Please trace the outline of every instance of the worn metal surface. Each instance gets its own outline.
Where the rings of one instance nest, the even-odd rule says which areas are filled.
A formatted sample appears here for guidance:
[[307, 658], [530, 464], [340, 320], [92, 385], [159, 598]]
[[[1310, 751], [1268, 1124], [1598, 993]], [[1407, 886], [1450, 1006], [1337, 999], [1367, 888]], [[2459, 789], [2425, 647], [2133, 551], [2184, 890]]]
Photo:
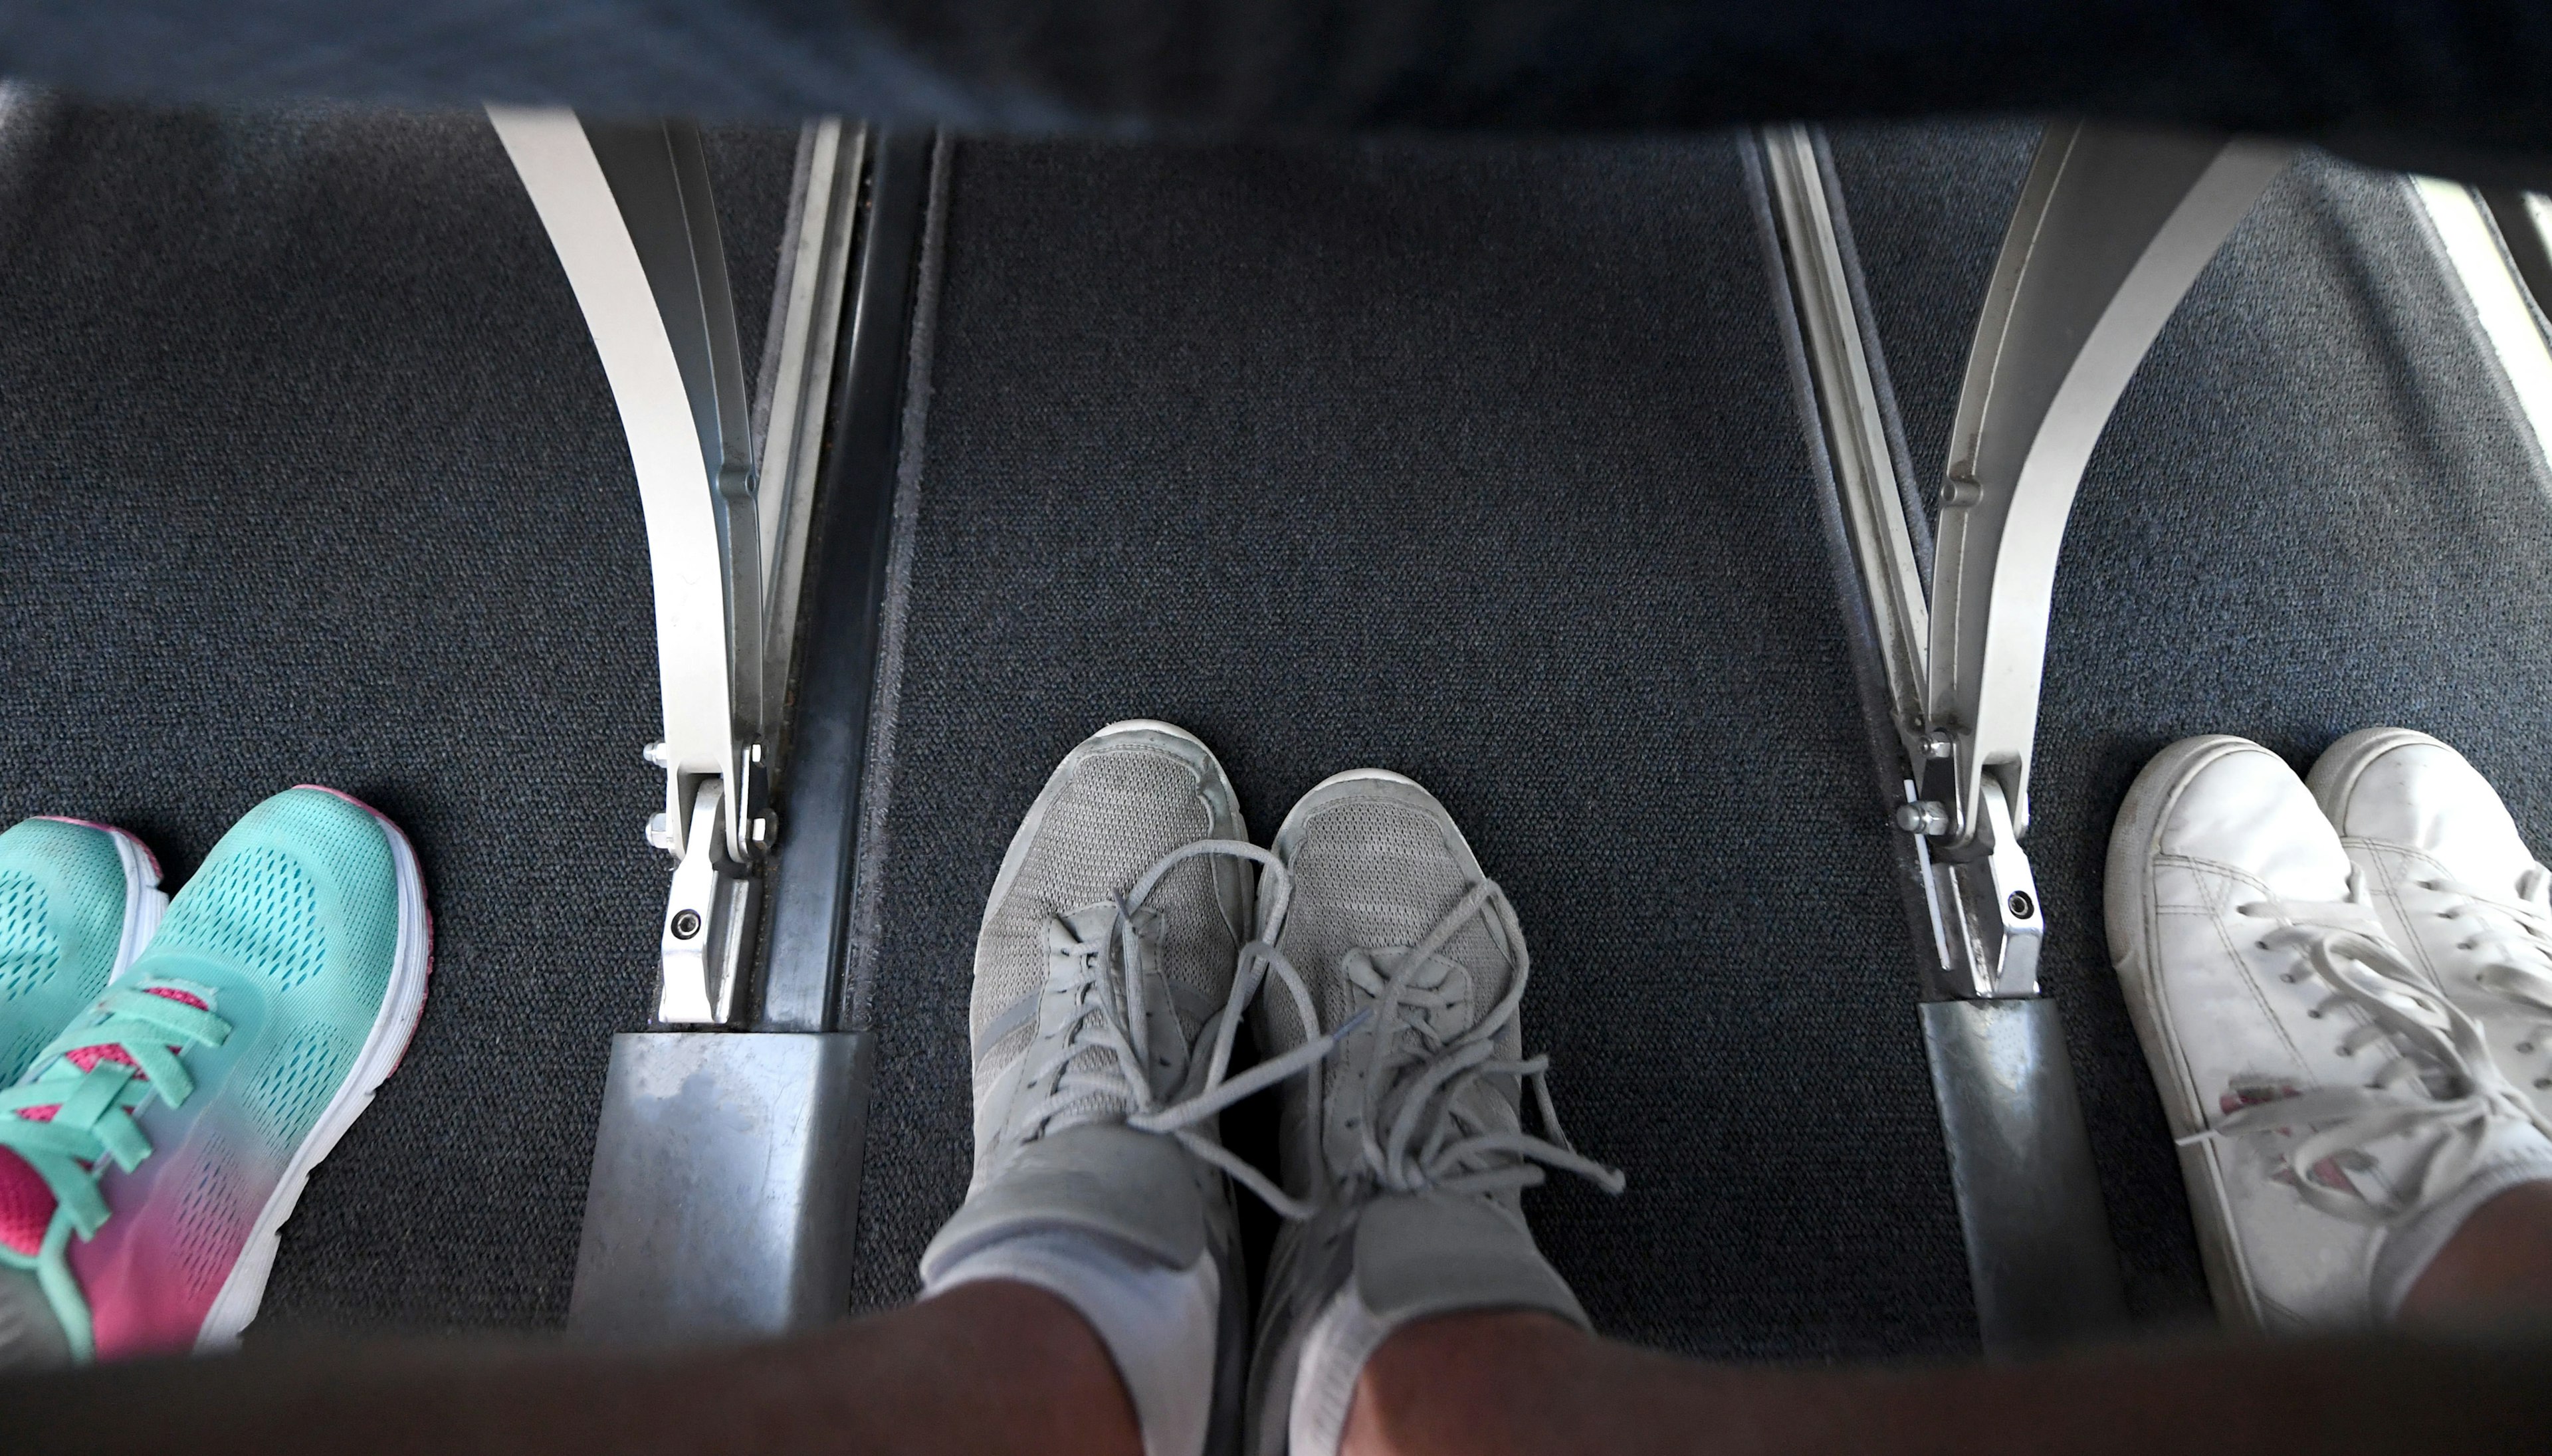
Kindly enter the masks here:
[[848, 1219], [866, 1111], [868, 1039], [851, 1034], [630, 1032], [614, 1039], [569, 1316], [570, 1330], [596, 1339], [642, 1341], [780, 1331], [817, 1325], [842, 1313], [848, 1301]]
[[1981, 1335], [1990, 1355], [2016, 1358], [2116, 1331], [2125, 1323], [2120, 1278], [2057, 1007], [2042, 997], [1927, 1002], [1920, 1011], [1965, 1232]]

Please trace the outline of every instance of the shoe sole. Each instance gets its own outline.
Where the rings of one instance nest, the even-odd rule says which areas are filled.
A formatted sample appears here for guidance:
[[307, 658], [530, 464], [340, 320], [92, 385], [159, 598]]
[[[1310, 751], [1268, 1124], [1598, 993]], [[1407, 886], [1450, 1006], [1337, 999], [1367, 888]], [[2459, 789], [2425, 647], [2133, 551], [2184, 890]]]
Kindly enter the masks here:
[[109, 824], [63, 816], [47, 815], [39, 817], [99, 831], [109, 836], [118, 853], [125, 879], [126, 902], [117, 955], [109, 977], [110, 986], [122, 980], [156, 933], [170, 898], [160, 887], [161, 870], [156, 856], [137, 836]]
[[2381, 757], [2396, 749], [2415, 746], [2431, 746], [2462, 757], [2448, 745], [2426, 733], [2397, 727], [2375, 727], [2351, 733], [2330, 746], [2314, 764], [2305, 780], [2322, 812], [2336, 826], [2342, 823], [2352, 795], [2364, 773]]
[[[2209, 1122], [2203, 1096], [2186, 1066], [2151, 957], [2155, 937], [2151, 869], [2159, 836], [2180, 794], [2204, 768], [2237, 752], [2269, 752], [2256, 743], [2226, 734], [2181, 740], [2158, 755], [2138, 776], [2118, 813], [2107, 856], [2103, 914], [2114, 967], [2175, 1139], [2205, 1130]], [[2234, 1230], [2220, 1148], [2211, 1141], [2177, 1146], [2203, 1264], [2221, 1320], [2238, 1328], [2256, 1331], [2263, 1327], [2258, 1298]]]
[[395, 823], [359, 799], [321, 785], [299, 785], [319, 789], [365, 810], [383, 829], [391, 849], [398, 888], [399, 920], [397, 947], [382, 1005], [349, 1075], [302, 1143], [253, 1225], [245, 1247], [208, 1310], [196, 1343], [198, 1352], [232, 1346], [258, 1313], [279, 1244], [279, 1231], [295, 1209], [312, 1171], [327, 1158], [372, 1100], [379, 1087], [398, 1069], [421, 1018], [432, 969], [432, 924], [424, 900], [422, 878], [411, 844]]

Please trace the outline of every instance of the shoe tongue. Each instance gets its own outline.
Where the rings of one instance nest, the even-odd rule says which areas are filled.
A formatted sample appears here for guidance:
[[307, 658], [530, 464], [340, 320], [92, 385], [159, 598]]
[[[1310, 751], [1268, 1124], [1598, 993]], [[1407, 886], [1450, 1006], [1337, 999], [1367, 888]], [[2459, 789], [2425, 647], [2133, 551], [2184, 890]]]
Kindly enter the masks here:
[[[1143, 993], [1146, 1044], [1154, 1060], [1142, 1073], [1152, 1081], [1155, 1098], [1171, 1097], [1189, 1070], [1190, 1050], [1176, 1008], [1174, 992], [1159, 969], [1164, 918], [1158, 910], [1138, 907], [1133, 916]], [[1122, 953], [1109, 940], [1116, 932], [1116, 905], [1105, 901], [1060, 914], [1048, 927], [1049, 998], [1040, 1008], [1039, 1030], [1054, 1030], [1059, 1016], [1069, 1014], [1072, 1003], [1050, 994], [1055, 988], [1076, 984], [1092, 956]], [[1125, 1093], [1092, 1089], [1055, 1111], [1046, 1124], [1049, 1133], [1085, 1123], [1118, 1121], [1133, 1110]], [[1091, 1045], [1074, 1056], [1068, 1068], [1073, 1075], [1111, 1082], [1129, 1074], [1111, 1050]], [[1120, 985], [1113, 993], [1123, 998], [1126, 989]]]
[[[12, 1149], [0, 1148], [0, 1247], [30, 1258], [40, 1251], [58, 1200], [36, 1169]], [[72, 1049], [63, 1058], [83, 1074], [102, 1062], [132, 1066], [136, 1060], [120, 1045], [105, 1043]], [[210, 1009], [202, 996], [174, 988], [154, 986], [143, 988], [149, 993], [201, 1009]], [[15, 1115], [26, 1121], [51, 1121], [60, 1108], [58, 1102], [20, 1108]]]

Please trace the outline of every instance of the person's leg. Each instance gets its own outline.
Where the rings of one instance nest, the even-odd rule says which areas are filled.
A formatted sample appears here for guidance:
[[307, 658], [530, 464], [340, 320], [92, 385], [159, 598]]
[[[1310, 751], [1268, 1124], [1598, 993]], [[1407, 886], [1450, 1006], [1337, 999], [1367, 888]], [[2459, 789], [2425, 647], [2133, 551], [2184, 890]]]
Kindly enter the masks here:
[[972, 1011], [976, 1161], [968, 1196], [923, 1255], [923, 1298], [912, 1306], [794, 1341], [648, 1355], [539, 1346], [406, 1346], [143, 1368], [0, 1386], [12, 1452], [41, 1445], [40, 1434], [94, 1450], [107, 1429], [249, 1451], [287, 1431], [293, 1450], [750, 1450], [837, 1449], [1081, 1451], [1197, 1456], [1215, 1415], [1219, 1369], [1235, 1415], [1240, 1366], [1235, 1227], [1212, 1119], [1247, 990], [1234, 966], [1255, 928], [1245, 827], [1226, 777], [1203, 743], [1169, 724], [1130, 721], [1106, 728], [1066, 756], [1026, 814], [997, 875], [977, 943]]
[[[1279, 830], [1268, 885], [1294, 899], [1277, 941], [1305, 975], [1261, 1031], [1280, 1052], [1347, 1034], [1338, 1062], [1285, 1109], [1286, 1179], [1325, 1206], [1281, 1243], [1256, 1386], [1262, 1451], [1629, 1451], [2367, 1450], [2536, 1450], [2552, 1415], [2552, 1343], [2208, 1343], [2092, 1351], [2030, 1366], [1802, 1372], [1706, 1366], [1601, 1340], [1533, 1244], [1514, 1196], [1537, 1159], [1613, 1181], [1560, 1142], [1522, 1133], [1521, 1095], [1540, 1063], [1523, 1059], [1513, 1017], [1529, 966], [1517, 920], [1435, 800], [1396, 776], [1360, 775], [1316, 789]], [[1183, 1175], [1146, 1184], [1181, 1219], [1126, 1204], [1075, 1150], [1093, 1131], [1146, 1135], [1126, 1040], [1075, 1041], [1094, 992], [1127, 1007], [1099, 937], [1060, 901], [1045, 911], [1043, 999], [1020, 1021], [979, 990], [979, 1186], [924, 1267], [932, 1298], [907, 1310], [788, 1342], [657, 1356], [486, 1349], [200, 1363], [0, 1385], [0, 1424], [30, 1450], [185, 1440], [190, 1447], [481, 1452], [593, 1447], [654, 1452], [824, 1449], [1117, 1450], [1159, 1442], [1142, 1404], [1146, 1369], [1076, 1281], [1102, 1264], [1173, 1286], [1206, 1268], [1213, 1233]], [[2195, 1102], [2192, 1148], [2258, 1145], [2191, 1181], [2214, 1196], [2210, 1276], [2239, 1281], [2226, 1305], [2288, 1328], [2361, 1327], [2376, 1313], [2430, 1327], [2541, 1308], [2522, 1293], [2552, 1283], [2548, 1145], [2476, 1039], [2385, 945], [2309, 827], [2255, 748], [2218, 746], [2166, 758], [2160, 790], [2133, 795], [2120, 832], [2144, 868], [2113, 876], [2112, 934], [2156, 1068], [2219, 1095], [2166, 1094], [2177, 1119]], [[1162, 881], [1147, 872], [1108, 918], [1131, 965], [1176, 984], [1164, 923], [1135, 916]], [[1196, 1323], [1185, 1296], [1131, 1315], [1135, 1327]], [[1195, 1058], [1204, 1039], [1184, 1017], [1153, 1044]], [[1045, 1247], [1058, 1224], [1107, 1236], [1078, 1255]], [[1189, 1227], [1198, 1263], [1162, 1245]], [[1001, 1056], [1012, 1030], [1043, 1054]], [[2256, 863], [2236, 842], [2267, 828]], [[2136, 931], [2118, 934], [2121, 884]], [[1055, 1175], [1016, 1196], [1021, 1172]]]
[[[519, 1344], [294, 1351], [0, 1379], [0, 1424], [16, 1453], [160, 1449], [181, 1438], [191, 1456], [291, 1450], [311, 1456], [510, 1456], [592, 1450], [647, 1456], [788, 1455], [797, 1451], [1131, 1453], [1140, 1449], [1131, 1404], [1103, 1345], [1069, 1306], [1038, 1289], [991, 1280], [832, 1331], [780, 1342], [646, 1355]], [[1655, 1451], [1784, 1452], [2207, 1451], [2533, 1451], [2552, 1416], [2552, 1346], [2234, 1344], [2123, 1347], [2026, 1367], [1810, 1371], [1704, 1365], [1603, 1340], [1540, 1312], [1494, 1311], [1412, 1321], [1386, 1340], [1364, 1369], [1342, 1448], [1350, 1453]]]
[[609, 1451], [617, 1456], [885, 1452], [1049, 1453], [1053, 1456], [1135, 1456], [1141, 1449], [1131, 1404], [1103, 1345], [1071, 1307], [1041, 1289], [993, 1280], [795, 1341], [642, 1354], [527, 1344], [379, 1345], [134, 1364], [0, 1380], [0, 1427], [11, 1455], [178, 1449], [197, 1455], [393, 1456], [400, 1452], [517, 1456]]
[[1403, 1326], [1365, 1364], [1340, 1450], [1352, 1456], [1518, 1456], [1580, 1451], [1760, 1453], [2068, 1452], [2247, 1456], [2274, 1450], [2473, 1455], [2543, 1450], [2552, 1424], [2552, 1184], [2530, 1183], [2501, 1193], [2470, 1217], [2404, 1298], [2400, 1321], [2436, 1335], [2458, 1324], [2536, 1320], [2531, 1333], [2504, 1340], [2198, 1342], [2107, 1347], [2035, 1364], [1936, 1369], [1785, 1370], [1703, 1364], [1604, 1340], [1542, 1313], [1512, 1311], [1458, 1314]]
[[2396, 1314], [2397, 1323], [2408, 1328], [2449, 1328], [2502, 1321], [2552, 1320], [2552, 1182], [2531, 1182], [2501, 1192], [2474, 1210], [2413, 1284]]
[[[931, 1303], [989, 1280], [1031, 1284], [1069, 1304], [1099, 1336], [1127, 1392], [1147, 1456], [1196, 1456], [1236, 1419], [1245, 1341], [1236, 1221], [1225, 1176], [1265, 1182], [1220, 1147], [1213, 1114], [1240, 1089], [1223, 1083], [1242, 1010], [1258, 981], [1249, 949], [1257, 928], [1247, 831], [1227, 778], [1207, 746], [1176, 726], [1141, 719], [1108, 726], [1068, 754], [1024, 817], [997, 874], [977, 944], [972, 1001], [976, 1165], [966, 1200], [923, 1252], [924, 1299]], [[1010, 1378], [1010, 1369], [995, 1363], [965, 1373], [988, 1387]]]
[[[2182, 1148], [2210, 1280], [2230, 1323], [2290, 1333], [2365, 1332], [2394, 1318], [2429, 1328], [2552, 1309], [2552, 1150], [2527, 1101], [2496, 1068], [2477, 1025], [2392, 944], [2333, 825], [2293, 771], [2255, 745], [2223, 737], [2178, 744], [2150, 766], [2122, 810], [2109, 864], [2109, 934], [2125, 991]], [[2552, 1346], [2498, 1351], [2397, 1344], [2121, 1348], [2029, 1367], [1895, 1372], [1740, 1370], [1674, 1359], [1594, 1338], [1572, 1300], [1471, 1296], [1446, 1285], [1425, 1308], [1425, 1264], [1367, 1229], [1334, 1239], [1326, 1328], [1349, 1304], [1363, 1343], [1332, 1341], [1320, 1369], [1309, 1354], [1291, 1396], [1295, 1456], [1349, 1452], [1626, 1450], [2244, 1450], [2296, 1440], [2317, 1450], [2540, 1449]], [[1351, 1191], [1373, 1149], [1371, 1138], [1333, 1137], [1330, 1169]], [[1421, 1068], [1447, 1039], [1433, 1025], [1396, 1060]], [[1384, 931], [1359, 988], [1396, 972]], [[1376, 1318], [1377, 1289], [1414, 1314]], [[1316, 1380], [1334, 1391], [1343, 1371], [1354, 1394], [1309, 1399]], [[1306, 902], [1317, 902], [1317, 877], [1295, 856]], [[1449, 954], [1477, 985], [1484, 956]], [[1390, 1061], [1345, 1072], [1395, 1082]], [[1521, 967], [1521, 937], [1509, 922], [1500, 940]], [[1336, 1423], [1303, 1418], [1326, 1404]]]
[[[1318, 1212], [1281, 1230], [1272, 1258], [1251, 1381], [1251, 1449], [1258, 1456], [1328, 1456], [1336, 1449], [1361, 1368], [1378, 1345], [1412, 1322], [1464, 1309], [1524, 1309], [1572, 1334], [1588, 1324], [1572, 1292], [1535, 1247], [1520, 1195], [1557, 1167], [1618, 1193], [1622, 1175], [1577, 1153], [1561, 1133], [1536, 1058], [1526, 1058], [1519, 1012], [1532, 965], [1522, 924], [1442, 804], [1418, 783], [1386, 771], [1362, 769], [1317, 784], [1289, 813], [1271, 843], [1278, 863], [1260, 885], [1276, 946], [1301, 984], [1281, 979], [1259, 1005], [1260, 1046], [1282, 1051], [1324, 1032], [1346, 1037], [1317, 1081], [1285, 1089], [1279, 1151], [1288, 1188]], [[1540, 1135], [1526, 1132], [1528, 1095], [1536, 1102]]]

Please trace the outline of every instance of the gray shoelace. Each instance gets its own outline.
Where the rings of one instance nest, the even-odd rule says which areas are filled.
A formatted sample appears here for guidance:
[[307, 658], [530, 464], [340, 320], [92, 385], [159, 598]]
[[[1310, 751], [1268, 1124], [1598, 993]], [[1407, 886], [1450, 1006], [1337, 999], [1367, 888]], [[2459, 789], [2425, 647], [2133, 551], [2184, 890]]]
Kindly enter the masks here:
[[1280, 923], [1292, 879], [1269, 852], [1242, 841], [1203, 840], [1183, 846], [1158, 859], [1116, 902], [1110, 929], [1080, 962], [1081, 970], [1069, 988], [1077, 1000], [1063, 1034], [1041, 1058], [1021, 1070], [1023, 1087], [1052, 1079], [1045, 1094], [1012, 1114], [1017, 1144], [1035, 1140], [1057, 1119], [1105, 1098], [1126, 1108], [1126, 1126], [1175, 1138], [1186, 1150], [1224, 1172], [1287, 1218], [1307, 1218], [1313, 1211], [1196, 1126], [1248, 1095], [1313, 1069], [1363, 1022], [1363, 1016], [1234, 1078], [1226, 1075], [1242, 1014], [1271, 976], [1304, 999], [1303, 980], [1263, 934], [1240, 947], [1234, 979], [1225, 999], [1201, 1025], [1196, 1044], [1213, 1048], [1201, 1074], [1191, 1060], [1181, 1096], [1155, 1087], [1148, 1070], [1166, 1060], [1156, 1057], [1143, 982], [1136, 912], [1173, 867], [1200, 856], [1227, 856], [1268, 869], [1261, 926]]
[[[1487, 916], [1504, 891], [1484, 879], [1453, 905], [1419, 943], [1394, 957], [1359, 950], [1346, 958], [1344, 972], [1375, 1003], [1332, 1035], [1340, 1038], [1368, 1013], [1376, 1022], [1352, 1069], [1359, 1093], [1356, 1175], [1380, 1189], [1410, 1194], [1430, 1190], [1481, 1194], [1535, 1187], [1545, 1180], [1545, 1166], [1577, 1174], [1613, 1195], [1627, 1186], [1624, 1174], [1579, 1154], [1566, 1137], [1547, 1088], [1547, 1057], [1500, 1058], [1494, 1043], [1515, 1018], [1530, 977], [1529, 954], [1520, 942], [1512, 946], [1513, 978], [1505, 993], [1489, 1011], [1450, 1036], [1436, 1030], [1434, 1014], [1452, 1006], [1445, 964], [1436, 956], [1472, 916]], [[1532, 1089], [1545, 1138], [1486, 1123], [1463, 1095], [1479, 1079], [1515, 1076]], [[1318, 1022], [1299, 979], [1289, 982], [1304, 1025]], [[1325, 1129], [1316, 1079], [1310, 1125]]]

